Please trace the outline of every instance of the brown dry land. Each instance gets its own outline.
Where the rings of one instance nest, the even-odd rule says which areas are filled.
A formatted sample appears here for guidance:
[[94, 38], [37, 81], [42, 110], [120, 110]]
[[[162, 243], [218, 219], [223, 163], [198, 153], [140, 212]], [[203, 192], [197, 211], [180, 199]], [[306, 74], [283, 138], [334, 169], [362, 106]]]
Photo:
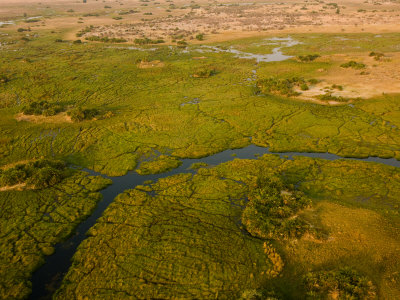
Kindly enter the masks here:
[[73, 39], [79, 30], [91, 25], [95, 26], [90, 35], [114, 37], [122, 37], [131, 42], [136, 38], [148, 37], [153, 39], [162, 38], [168, 42], [175, 36], [183, 36], [187, 38], [193, 38], [196, 33], [205, 33], [209, 42], [217, 41], [282, 32], [389, 32], [396, 31], [400, 25], [400, 5], [398, 1], [368, 1], [347, 0], [335, 2], [313, 1], [298, 2], [290, 0], [283, 3], [279, 1], [265, 2], [261, 0], [236, 4], [226, 1], [213, 2], [202, 0], [193, 2], [183, 1], [156, 1], [142, 2], [138, 0], [100, 1], [87, 0], [87, 4], [82, 1], [58, 0], [54, 1], [46, 0], [42, 1], [32, 0], [23, 1], [17, 0], [2, 0], [0, 11], [0, 20], [8, 20], [18, 18], [23, 18], [24, 12], [29, 16], [43, 16], [40, 22], [26, 24], [32, 27], [37, 27], [54, 30], [62, 28], [68, 29], [65, 38]]
[[68, 116], [66, 112], [62, 112], [58, 114], [53, 116], [33, 115], [26, 115], [22, 113], [18, 113], [14, 118], [18, 121], [23, 121], [35, 123], [71, 123], [72, 121], [70, 116]]
[[[14, 24], [4, 26], [12, 30], [18, 28], [46, 29], [61, 32], [67, 40], [84, 39], [91, 36], [113, 38], [122, 38], [131, 43], [136, 39], [148, 38], [153, 40], [162, 39], [169, 45], [174, 41], [183, 39], [193, 44], [218, 42], [241, 38], [269, 36], [294, 33], [371, 32], [377, 33], [396, 32], [400, 27], [400, 1], [346, 0], [331, 2], [319, 0], [299, 2], [291, 0], [283, 3], [279, 1], [265, 2], [261, 0], [236, 4], [226, 1], [213, 2], [204, 0], [194, 1], [145, 1], [135, 0], [101, 1], [87, 0], [87, 2], [67, 0], [44, 1], [32, 0], [23, 1], [17, 0], [2, 0], [0, 11], [0, 22], [13, 20]], [[345, 62], [351, 60], [365, 63], [367, 67], [361, 75], [359, 70], [345, 69], [338, 67], [327, 70], [322, 69], [318, 78], [322, 81], [303, 93], [298, 99], [328, 105], [340, 105], [335, 101], [320, 101], [314, 96], [323, 94], [326, 87], [334, 84], [344, 86], [342, 91], [335, 90], [331, 95], [349, 98], [367, 98], [384, 94], [400, 92], [400, 55], [396, 53], [385, 53], [385, 59], [376, 62], [367, 53], [363, 55], [350, 53], [345, 55], [333, 55], [320, 58], [336, 62]], [[45, 122], [56, 123], [69, 121], [66, 116], [59, 115], [51, 118], [30, 117], [18, 115], [17, 120], [41, 123]], [[163, 62], [157, 64], [139, 63], [138, 68], [163, 67]], [[39, 22], [25, 23], [26, 17], [38, 17]], [[201, 33], [205, 35], [205, 41], [199, 41], [194, 37]], [[91, 26], [90, 30], [82, 31]], [[81, 37], [76, 36], [81, 31]]]
[[152, 61], [148, 61], [150, 62], [144, 61], [143, 61], [138, 64], [138, 68], [144, 69], [151, 68], [164, 67], [164, 63], [159, 60], [156, 60]]
[[318, 77], [323, 81], [313, 88], [302, 93], [304, 97], [321, 94], [325, 87], [334, 84], [343, 86], [343, 91], [335, 91], [332, 95], [353, 98], [359, 97], [366, 98], [383, 94], [398, 93], [400, 90], [400, 53], [387, 53], [384, 58], [379, 61], [375, 60], [367, 54], [362, 55], [358, 54], [335, 55], [328, 57], [332, 62], [344, 63], [351, 60], [364, 63], [367, 68], [360, 70], [355, 70], [351, 68], [344, 69], [339, 66], [326, 70], [321, 70], [321, 76]]

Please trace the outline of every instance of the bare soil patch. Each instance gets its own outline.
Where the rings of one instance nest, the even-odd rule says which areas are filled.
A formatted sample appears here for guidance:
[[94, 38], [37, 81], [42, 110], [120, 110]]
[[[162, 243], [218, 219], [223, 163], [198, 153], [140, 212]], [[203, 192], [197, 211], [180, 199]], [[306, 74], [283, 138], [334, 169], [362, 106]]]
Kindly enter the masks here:
[[67, 115], [66, 111], [58, 114], [53, 116], [33, 115], [26, 115], [22, 113], [17, 114], [14, 118], [18, 121], [23, 121], [35, 123], [72, 123], [71, 117]]
[[[53, 30], [68, 29], [65, 33], [64, 38], [72, 40], [77, 38], [75, 34], [87, 26], [94, 25], [93, 29], [83, 35], [81, 39], [90, 36], [94, 36], [114, 38], [123, 38], [132, 44], [136, 38], [164, 39], [168, 44], [176, 40], [184, 39], [194, 44], [204, 42], [196, 40], [196, 35], [200, 33], [204, 34], [205, 42], [215, 42], [238, 38], [258, 36], [280, 33], [311, 32], [397, 32], [400, 25], [400, 2], [380, 1], [363, 2], [355, 0], [345, 0], [329, 3], [321, 1], [299, 1], [290, 0], [283, 2], [277, 0], [269, 2], [258, 0], [251, 2], [241, 2], [219, 1], [214, 3], [204, 0], [198, 0], [195, 4], [184, 0], [169, 2], [165, 0], [144, 3], [138, 0], [121, 0], [117, 2], [108, 0], [100, 1], [80, 1], [56, 0], [52, 1], [30, 0], [24, 2], [20, 0], [2, 0], [0, 11], [0, 20], [21, 19], [26, 12], [28, 16], [42, 16], [41, 22], [25, 24], [32, 28]], [[23, 21], [10, 27], [14, 29], [24, 25]]]
[[21, 184], [17, 184], [12, 186], [8, 186], [0, 187], [0, 191], [17, 190], [23, 190], [21, 189], [25, 188], [26, 184], [24, 183], [19, 183]]
[[156, 60], [152, 61], [143, 61], [138, 64], [138, 68], [142, 69], [153, 68], [159, 68], [164, 67], [165, 64], [159, 60]]

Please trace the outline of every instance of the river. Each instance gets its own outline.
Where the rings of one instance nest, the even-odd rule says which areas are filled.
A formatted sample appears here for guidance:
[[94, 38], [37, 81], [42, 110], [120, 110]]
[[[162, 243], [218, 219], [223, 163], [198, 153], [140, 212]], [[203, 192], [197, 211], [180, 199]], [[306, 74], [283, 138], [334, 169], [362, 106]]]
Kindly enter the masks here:
[[400, 161], [393, 158], [389, 159], [385, 159], [376, 157], [371, 157], [363, 159], [345, 158], [329, 153], [303, 153], [295, 152], [271, 153], [267, 148], [250, 145], [244, 148], [224, 151], [210, 156], [198, 159], [183, 159], [181, 166], [168, 172], [160, 174], [148, 175], [140, 175], [133, 171], [128, 172], [126, 175], [118, 177], [109, 177], [87, 169], [83, 169], [93, 175], [99, 175], [111, 179], [113, 184], [102, 190], [103, 199], [98, 204], [93, 213], [77, 227], [75, 232], [70, 238], [63, 242], [56, 245], [54, 254], [46, 258], [45, 264], [38, 269], [33, 275], [32, 279], [33, 289], [30, 299], [34, 299], [51, 298], [52, 294], [59, 286], [65, 273], [67, 272], [71, 265], [71, 259], [80, 243], [86, 238], [86, 233], [96, 222], [117, 195], [149, 180], [156, 181], [161, 178], [181, 173], [194, 173], [197, 171], [189, 168], [192, 164], [201, 162], [210, 165], [216, 165], [230, 161], [236, 158], [245, 159], [255, 159], [257, 155], [270, 154], [276, 154], [285, 159], [293, 159], [294, 156], [301, 156], [331, 160], [346, 159], [351, 159], [360, 161], [380, 163], [400, 168]]

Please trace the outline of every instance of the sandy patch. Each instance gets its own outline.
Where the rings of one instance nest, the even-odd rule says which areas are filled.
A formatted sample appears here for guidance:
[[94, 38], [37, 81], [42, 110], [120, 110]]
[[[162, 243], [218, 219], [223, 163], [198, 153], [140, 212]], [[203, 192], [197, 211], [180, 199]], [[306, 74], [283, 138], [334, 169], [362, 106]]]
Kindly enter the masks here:
[[154, 60], [149, 62], [143, 61], [138, 64], [138, 68], [142, 69], [153, 68], [157, 68], [164, 67], [165, 64], [162, 62], [158, 60]]
[[[328, 58], [338, 65], [328, 70], [324, 70], [318, 78], [323, 81], [308, 91], [303, 92], [303, 96], [315, 96], [315, 94], [324, 94], [324, 89], [333, 85], [339, 85], [343, 87], [342, 91], [335, 89], [332, 90], [332, 95], [337, 96], [341, 96], [347, 98], [368, 98], [385, 94], [400, 93], [400, 53], [385, 53], [385, 57], [378, 61], [369, 56], [369, 53], [362, 54], [333, 55]], [[343, 68], [339, 65], [351, 60], [364, 63], [367, 68], [356, 70], [349, 68]]]
[[72, 123], [70, 116], [68, 116], [66, 112], [63, 112], [53, 116], [49, 116], [37, 115], [39, 116], [33, 115], [25, 115], [22, 113], [17, 114], [14, 118], [18, 121], [23, 121], [35, 123]]
[[26, 187], [26, 184], [24, 183], [20, 183], [22, 184], [17, 184], [12, 186], [8, 186], [0, 187], [0, 191], [17, 190], [21, 190]]
[[[294, 99], [325, 105], [345, 105], [350, 103], [359, 98], [365, 99], [382, 95], [383, 94], [400, 94], [400, 53], [386, 53], [380, 60], [376, 60], [367, 53], [357, 54], [337, 54], [329, 56], [324, 56], [319, 59], [332, 62], [336, 65], [329, 69], [321, 69], [317, 70], [318, 74], [316, 77], [320, 82], [314, 85], [309, 85], [309, 90], [303, 91], [298, 88], [294, 90], [302, 94]], [[351, 60], [363, 63], [367, 66], [362, 69], [342, 68], [340, 65]], [[346, 101], [335, 101], [333, 100], [325, 101], [318, 99], [319, 95], [329, 94], [335, 97], [341, 97], [350, 100]]]
[[16, 166], [17, 165], [22, 164], [26, 164], [30, 162], [36, 161], [36, 159], [30, 159], [26, 160], [23, 160], [11, 163], [6, 165], [0, 166], [0, 169], [5, 170]]

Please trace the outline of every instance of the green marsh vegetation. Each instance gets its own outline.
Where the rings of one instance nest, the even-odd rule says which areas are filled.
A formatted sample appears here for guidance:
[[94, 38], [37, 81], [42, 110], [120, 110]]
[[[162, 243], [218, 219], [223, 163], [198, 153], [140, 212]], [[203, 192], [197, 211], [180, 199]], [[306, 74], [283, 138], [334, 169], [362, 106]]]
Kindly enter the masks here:
[[[118, 196], [95, 226], [89, 232], [90, 236], [74, 257], [74, 263], [55, 298], [64, 299], [74, 295], [92, 297], [113, 297], [134, 296], [140, 298], [208, 298], [212, 297], [233, 298], [242, 290], [256, 288], [266, 276], [264, 272], [269, 270], [271, 263], [263, 252], [263, 241], [243, 234], [235, 222], [240, 219], [240, 207], [233, 207], [231, 202], [241, 204], [243, 195], [243, 187], [230, 180], [223, 180], [216, 177], [186, 174], [182, 174], [159, 180], [150, 186], [139, 186]], [[90, 274], [85, 275], [85, 268], [93, 269]]]
[[309, 62], [313, 61], [319, 57], [321, 56], [318, 54], [309, 54], [307, 55], [301, 55], [297, 57], [300, 61], [305, 62]]
[[[397, 272], [399, 265], [399, 232], [395, 225], [399, 224], [398, 197], [400, 186], [400, 170], [379, 164], [346, 160], [330, 161], [300, 157], [288, 161], [273, 155], [265, 155], [257, 160], [236, 159], [212, 168], [199, 168], [196, 174], [178, 174], [126, 191], [115, 199], [89, 233], [90, 237], [82, 243], [73, 259], [73, 264], [54, 298], [63, 299], [71, 297], [112, 297], [135, 296], [141, 298], [168, 298], [172, 297], [209, 298], [239, 298], [254, 294], [274, 296], [278, 298], [302, 298], [308, 295], [319, 298], [336, 293], [343, 297], [397, 297], [400, 293]], [[245, 212], [258, 209], [258, 214]], [[287, 225], [298, 220], [302, 223]]]
[[165, 43], [165, 41], [161, 39], [155, 40], [150, 39], [148, 38], [144, 38], [142, 39], [136, 38], [134, 41], [135, 44], [140, 45], [157, 44]]
[[274, 93], [280, 95], [291, 97], [294, 96], [298, 96], [300, 93], [293, 90], [294, 87], [299, 87], [303, 90], [307, 90], [308, 88], [306, 81], [302, 78], [295, 77], [291, 78], [283, 79], [279, 79], [271, 77], [272, 78], [262, 79], [257, 82], [257, 86], [263, 94], [270, 93]]
[[162, 173], [178, 167], [182, 164], [181, 160], [178, 159], [170, 156], [164, 155], [159, 155], [155, 160], [149, 161], [143, 161], [140, 165], [136, 170], [136, 172], [142, 175], [153, 174]]
[[400, 33], [386, 33], [378, 36], [372, 33], [348, 33], [344, 32], [342, 33], [305, 34], [292, 34], [291, 37], [302, 43], [284, 49], [286, 54], [296, 56], [303, 55], [307, 55], [311, 53], [317, 53], [321, 55], [336, 54], [360, 53], [364, 52], [368, 53], [373, 52], [396, 52], [400, 49], [395, 45], [400, 41]]
[[[283, 50], [294, 56], [320, 53], [321, 58], [304, 63], [295, 59], [254, 65], [254, 61], [236, 58], [228, 53], [201, 53], [194, 47], [181, 43], [186, 49], [149, 45], [131, 49], [122, 45], [91, 43], [54, 42], [61, 35], [45, 32], [26, 43], [20, 40], [22, 33], [10, 32], [10, 36], [1, 36], [2, 48], [0, 90], [0, 165], [49, 157], [96, 170], [109, 175], [121, 175], [136, 168], [141, 159], [157, 151], [164, 155], [140, 163], [137, 172], [143, 174], [164, 172], [180, 165], [182, 158], [206, 156], [226, 149], [243, 147], [251, 143], [267, 147], [272, 151], [326, 152], [355, 157], [375, 156], [400, 158], [400, 114], [397, 94], [356, 101], [351, 105], [331, 107], [296, 101], [288, 98], [294, 87], [303, 90], [316, 83], [318, 78], [319, 70], [332, 68], [336, 63], [322, 59], [324, 55], [345, 52], [360, 45], [359, 51], [395, 51], [400, 39], [397, 34], [386, 34], [378, 39], [369, 34], [317, 35], [292, 35], [303, 43]], [[283, 160], [275, 156], [265, 156], [257, 160], [238, 160], [212, 168], [199, 164], [192, 166], [198, 174], [181, 174], [137, 187], [120, 195], [92, 229], [74, 257], [74, 263], [56, 296], [61, 299], [82, 296], [124, 297], [131, 295], [142, 297], [232, 298], [250, 294], [273, 295], [292, 298], [313, 293], [328, 294], [352, 276], [356, 279], [354, 286], [361, 293], [374, 291], [383, 298], [399, 298], [400, 279], [396, 273], [399, 268], [399, 174], [397, 169], [375, 164], [350, 161], [327, 161], [298, 157], [293, 160]], [[101, 196], [96, 192], [110, 181], [57, 166], [57, 173], [49, 162], [29, 173], [29, 164], [1, 172], [17, 182], [29, 182], [31, 175], [42, 169], [46, 184], [40, 189], [0, 190], [2, 238], [1, 265], [1, 296], [20, 298], [29, 294], [29, 277], [43, 261], [44, 256], [52, 253], [54, 244], [64, 239], [81, 220], [90, 213]], [[73, 123], [18, 122], [15, 117], [24, 107], [39, 115], [49, 116], [58, 104], [70, 113]], [[237, 41], [244, 51], [268, 52], [277, 45], [260, 45], [260, 39]], [[249, 80], [256, 68], [258, 82], [265, 82], [266, 94], [254, 94], [256, 82]], [[163, 67], [138, 69], [137, 61], [163, 61]], [[317, 289], [302, 279], [310, 273], [321, 288]], [[343, 268], [350, 268], [349, 276], [341, 278]], [[229, 47], [233, 42], [221, 43], [221, 47]], [[319, 272], [328, 272], [328, 278], [321, 277]], [[363, 284], [372, 281], [371, 291]], [[10, 260], [15, 266], [8, 274]], [[194, 60], [201, 55], [207, 56], [205, 60]], [[344, 296], [354, 292], [343, 289]], [[326, 43], [334, 38], [340, 43]], [[102, 117], [109, 112], [112, 118]]]
[[67, 172], [66, 168], [65, 163], [61, 161], [57, 161], [47, 160], [42, 159], [42, 160], [32, 162], [25, 164], [19, 164], [14, 167], [8, 168], [4, 170], [0, 170], [0, 187], [13, 186], [13, 185], [22, 184], [34, 189], [39, 189], [49, 187], [54, 185], [60, 182], [63, 178], [67, 176]]
[[[44, 257], [53, 253], [55, 244], [62, 241], [70, 235], [75, 227], [92, 212], [101, 197], [98, 191], [110, 184], [110, 180], [99, 177], [90, 176], [86, 173], [65, 168], [64, 163], [55, 161], [41, 160], [17, 166], [1, 171], [1, 184], [11, 185], [18, 182], [27, 183], [25, 189], [20, 190], [8, 189], [0, 191], [0, 226], [1, 230], [0, 245], [0, 297], [6, 299], [20, 299], [25, 298], [29, 295], [31, 288], [30, 279], [32, 274], [44, 261]], [[12, 182], [7, 181], [11, 178]]]
[[60, 112], [64, 111], [64, 107], [62, 105], [55, 103], [50, 103], [46, 101], [42, 101], [38, 102], [32, 102], [27, 105], [23, 107], [21, 111], [26, 115], [37, 115], [52, 116], [57, 114]]
[[322, 294], [324, 298], [335, 297], [339, 297], [339, 299], [376, 299], [376, 292], [375, 287], [371, 281], [367, 278], [358, 274], [356, 271], [348, 268], [345, 268], [335, 271], [312, 273], [306, 274], [304, 280], [308, 290], [308, 297], [321, 297]]
[[274, 239], [285, 238], [296, 238], [300, 237], [309, 230], [308, 224], [298, 218], [296, 213], [300, 210], [308, 207], [312, 202], [300, 192], [291, 190], [285, 186], [282, 180], [276, 175], [270, 175], [266, 176], [261, 174], [257, 178], [255, 186], [250, 191], [248, 196], [249, 202], [243, 212], [242, 221], [246, 228], [252, 235], [266, 239], [276, 238]]
[[126, 43], [127, 41], [126, 39], [120, 38], [114, 38], [104, 37], [92, 36], [88, 36], [90, 37], [85, 37], [85, 40], [92, 41], [102, 42], [107, 43]]
[[[269, 146], [274, 151], [302, 151], [329, 152], [345, 156], [365, 157], [371, 155], [385, 157], [399, 157], [400, 135], [395, 115], [391, 95], [373, 100], [381, 114], [376, 114], [374, 110], [366, 111], [364, 101], [356, 102], [354, 107], [329, 107], [293, 101], [281, 94], [260, 96], [254, 95], [254, 83], [248, 81], [255, 64], [250, 60], [238, 59], [227, 53], [207, 53], [206, 60], [192, 60], [198, 53], [193, 49], [187, 54], [175, 48], [159, 46], [149, 52], [96, 44], [55, 43], [58, 34], [45, 33], [29, 42], [29, 47], [18, 40], [18, 33], [2, 38], [8, 43], [2, 54], [1, 72], [9, 81], [2, 83], [0, 92], [2, 117], [1, 135], [5, 142], [0, 145], [1, 164], [6, 164], [21, 160], [52, 156], [110, 175], [121, 175], [135, 168], [140, 157], [155, 150], [181, 158], [206, 156], [230, 148], [242, 147], [252, 143], [262, 146]], [[63, 107], [81, 107], [85, 109], [95, 109], [113, 114], [113, 118], [96, 117], [91, 120], [69, 124], [15, 122], [14, 115], [24, 106], [45, 100], [51, 106], [61, 102]], [[257, 69], [258, 81], [267, 80], [273, 74], [278, 82], [298, 78], [318, 78], [318, 69], [331, 67], [333, 63], [317, 60], [303, 64], [294, 59], [280, 62], [260, 63]], [[136, 61], [149, 61], [160, 60], [166, 65], [161, 68], [138, 69]], [[210, 75], [213, 69], [218, 70], [217, 76], [206, 76], [200, 80], [192, 75], [202, 71]], [[200, 98], [197, 105], [179, 105], [187, 102], [186, 97]], [[292, 47], [309, 47], [307, 37], [293, 36], [302, 40], [303, 44]], [[390, 48], [388, 39], [378, 38], [386, 47], [377, 47], [379, 51], [384, 48]], [[307, 53], [325, 54], [324, 48], [318, 48]], [[325, 36], [310, 39], [318, 45]], [[357, 35], [361, 40], [370, 35]], [[286, 53], [293, 48], [285, 48]]]

